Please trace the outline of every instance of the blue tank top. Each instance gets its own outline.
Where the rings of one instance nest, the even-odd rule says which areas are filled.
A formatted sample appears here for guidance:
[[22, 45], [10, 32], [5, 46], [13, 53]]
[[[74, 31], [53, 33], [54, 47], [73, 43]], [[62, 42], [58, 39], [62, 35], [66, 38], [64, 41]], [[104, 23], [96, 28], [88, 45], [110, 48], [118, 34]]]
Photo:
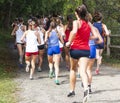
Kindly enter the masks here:
[[59, 38], [58, 38], [56, 30], [52, 30], [50, 33], [50, 37], [48, 39], [48, 47], [57, 46], [59, 46]]
[[101, 35], [102, 37], [102, 23], [98, 23], [96, 22], [92, 25], [95, 27], [96, 27]]
[[[100, 22], [101, 23], [95, 22], [94, 22], [93, 26], [97, 28], [103, 40], [103, 43], [100, 44], [104, 45], [104, 37], [102, 35], [102, 23]], [[97, 45], [99, 45], [98, 43]], [[96, 38], [96, 40], [97, 40], [97, 39]]]
[[[95, 40], [89, 40], [89, 45], [95, 45]], [[90, 37], [92, 34], [93, 33], [90, 33]]]

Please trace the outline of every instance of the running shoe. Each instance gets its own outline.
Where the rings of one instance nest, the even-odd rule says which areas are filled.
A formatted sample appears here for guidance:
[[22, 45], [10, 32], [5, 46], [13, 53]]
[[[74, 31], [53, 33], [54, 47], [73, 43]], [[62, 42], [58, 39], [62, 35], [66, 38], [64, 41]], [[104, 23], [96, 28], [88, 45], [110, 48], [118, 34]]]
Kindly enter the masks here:
[[55, 84], [58, 85], [60, 85], [59, 80], [55, 80]]
[[30, 81], [31, 80], [35, 79], [30, 75], [29, 79], [30, 77]]
[[86, 91], [84, 91], [83, 103], [87, 103], [89, 94], [87, 89]]
[[75, 96], [75, 92], [73, 90], [71, 93], [70, 91], [68, 95], [67, 96], [67, 97], [71, 97]]
[[42, 71], [41, 67], [38, 67], [38, 72], [42, 72]]
[[97, 76], [99, 73], [99, 69], [96, 69], [95, 72]]
[[30, 76], [30, 80], [33, 80], [35, 78], [31, 77]]
[[49, 78], [51, 78], [52, 80], [53, 76], [53, 71], [49, 71]]
[[24, 65], [20, 63], [18, 66], [20, 67], [18, 68], [24, 68]]
[[26, 72], [29, 72], [29, 66], [31, 66], [27, 64], [26, 67]]

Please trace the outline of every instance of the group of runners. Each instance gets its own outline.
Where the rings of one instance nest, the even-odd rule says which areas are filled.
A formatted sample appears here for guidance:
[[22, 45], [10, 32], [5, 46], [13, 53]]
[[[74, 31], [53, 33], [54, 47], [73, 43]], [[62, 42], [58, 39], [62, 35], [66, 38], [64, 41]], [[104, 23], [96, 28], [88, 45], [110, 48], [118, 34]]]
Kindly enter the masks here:
[[[23, 58], [25, 54], [25, 59], [26, 67], [25, 69], [27, 73], [28, 72], [30, 71], [30, 76], [28, 77], [32, 80], [34, 76], [35, 67], [39, 70], [37, 71], [42, 71], [43, 56], [46, 49], [47, 47], [47, 54], [49, 70], [49, 78], [53, 78], [55, 75], [55, 82], [58, 86], [60, 84], [59, 77], [59, 67], [62, 57], [61, 52], [62, 54], [63, 48], [65, 53], [66, 68], [71, 71], [70, 72], [70, 91], [67, 96], [68, 97], [76, 96], [75, 95], [76, 73], [77, 71], [79, 75], [80, 74], [84, 91], [83, 103], [87, 102], [88, 95], [92, 93], [91, 89], [92, 77], [92, 69], [95, 59], [97, 60], [97, 66], [95, 72], [97, 74], [99, 74], [99, 71], [102, 60], [102, 54], [104, 47], [104, 40], [103, 29], [105, 32], [106, 36], [110, 34], [105, 24], [101, 23], [103, 18], [101, 12], [95, 12], [92, 19], [92, 15], [87, 11], [85, 5], [81, 5], [75, 9], [75, 12], [76, 20], [74, 20], [72, 15], [68, 15], [67, 17], [67, 21], [66, 25], [63, 25], [61, 16], [47, 18], [31, 17], [28, 21], [28, 26], [24, 25], [23, 20], [21, 17], [15, 20], [14, 25], [13, 31], [12, 31], [11, 35], [15, 36], [16, 40], [15, 43], [16, 43], [19, 55], [19, 62], [21, 66], [23, 63]], [[38, 59], [38, 67], [36, 67], [36, 62]], [[55, 70], [52, 70], [54, 66]], [[24, 47], [25, 49], [25, 53], [24, 52]]]

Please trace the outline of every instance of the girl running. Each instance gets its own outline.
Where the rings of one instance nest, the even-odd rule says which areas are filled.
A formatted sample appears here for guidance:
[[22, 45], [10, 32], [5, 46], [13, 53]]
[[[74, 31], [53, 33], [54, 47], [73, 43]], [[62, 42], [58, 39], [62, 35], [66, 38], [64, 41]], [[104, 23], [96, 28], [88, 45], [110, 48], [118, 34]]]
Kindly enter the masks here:
[[[67, 24], [65, 26], [65, 38], [64, 39], [65, 43], [69, 41], [68, 40], [70, 33], [72, 29], [73, 18], [72, 15], [68, 15], [67, 18]], [[66, 66], [67, 70], [70, 70], [70, 60], [69, 56], [70, 58], [69, 53], [69, 47], [64, 46], [66, 47], [64, 47], [65, 52], [65, 56]]]
[[103, 39], [103, 42], [101, 44], [97, 44], [96, 47], [96, 55], [97, 63], [97, 67], [95, 71], [96, 74], [99, 74], [99, 71], [102, 60], [102, 55], [104, 47], [104, 35], [102, 35], [103, 29], [105, 30], [106, 34], [107, 37], [109, 34], [109, 32], [106, 25], [102, 23], [102, 19], [103, 17], [101, 13], [99, 12], [95, 12], [94, 16], [93, 17], [93, 18], [95, 22], [93, 24], [98, 30], [101, 35]]
[[22, 42], [25, 42], [24, 39], [26, 38], [26, 50], [25, 54], [26, 68], [26, 72], [29, 72], [30, 65], [31, 63], [30, 76], [31, 77], [29, 77], [32, 81], [35, 68], [35, 65], [36, 59], [38, 56], [38, 46], [37, 48], [38, 42], [40, 44], [41, 43], [40, 39], [39, 34], [36, 30], [35, 32], [35, 23], [36, 22], [32, 21], [31, 22], [30, 21], [28, 25], [29, 27], [29, 28], [23, 35], [21, 39]]
[[45, 29], [44, 28], [40, 26], [39, 28], [38, 26], [38, 30], [41, 41], [41, 44], [38, 45], [39, 53], [39, 57], [38, 55], [39, 58], [38, 71], [39, 72], [43, 71], [42, 70], [41, 66], [42, 66], [43, 61], [43, 57], [45, 50], [45, 45], [44, 41], [45, 35]]
[[84, 87], [84, 94], [83, 103], [85, 103], [87, 101], [88, 93], [88, 78], [86, 70], [87, 72], [87, 66], [89, 59], [90, 52], [90, 48], [88, 44], [90, 35], [90, 33], [91, 31], [93, 35], [97, 38], [95, 29], [94, 29], [92, 24], [89, 22], [88, 21], [88, 16], [87, 18], [88, 13], [86, 8], [85, 5], [80, 5], [82, 6], [77, 7], [75, 11], [76, 17], [80, 17], [78, 19], [73, 21], [73, 28], [70, 34], [69, 40], [66, 44], [66, 46], [69, 46], [70, 44], [70, 57], [71, 55], [70, 61], [71, 65], [70, 72], [70, 91], [68, 95], [66, 96], [70, 97], [75, 95], [74, 89], [75, 91], [76, 77], [76, 66], [79, 65], [80, 72], [82, 80]]
[[22, 67], [23, 62], [24, 48], [24, 44], [25, 43], [21, 42], [21, 38], [23, 34], [26, 30], [26, 26], [22, 23], [24, 22], [22, 17], [20, 17], [19, 16], [18, 21], [19, 22], [17, 26], [16, 24], [11, 34], [12, 35], [16, 35], [16, 42], [19, 55], [19, 59], [20, 67]]
[[[96, 56], [96, 44], [98, 44], [99, 42], [99, 44], [103, 42], [101, 35], [100, 35], [98, 30], [96, 30], [98, 29], [94, 27], [96, 31], [96, 33], [97, 31], [99, 35], [98, 36], [98, 40], [97, 41], [94, 39], [92, 37], [90, 41], [89, 39], [90, 52], [90, 54], [89, 58], [90, 58], [88, 62], [87, 71], [88, 78], [88, 82], [89, 94], [93, 93], [92, 92], [91, 90], [92, 76], [92, 69]], [[88, 18], [89, 16], [89, 21], [92, 22], [92, 16], [89, 12]], [[90, 33], [91, 38], [92, 36], [92, 33]]]
[[[62, 24], [62, 20], [58, 17], [56, 20], [57, 26], [58, 27], [56, 27], [58, 32], [62, 37], [63, 39], [65, 35], [64, 29], [64, 25]], [[62, 42], [64, 41], [61, 42], [59, 39], [59, 43], [60, 51], [61, 51], [60, 56], [61, 60], [63, 60], [62, 56], [63, 46], [64, 46]]]
[[50, 70], [49, 73], [49, 77], [52, 78], [54, 74], [53, 69], [53, 65], [55, 69], [55, 82], [58, 86], [60, 84], [58, 78], [59, 73], [59, 69], [60, 55], [59, 38], [62, 42], [63, 41], [62, 38], [62, 37], [57, 31], [56, 27], [56, 23], [52, 21], [50, 24], [50, 28], [46, 33], [45, 38], [45, 42], [47, 42], [48, 46], [48, 50], [47, 51], [49, 66]]

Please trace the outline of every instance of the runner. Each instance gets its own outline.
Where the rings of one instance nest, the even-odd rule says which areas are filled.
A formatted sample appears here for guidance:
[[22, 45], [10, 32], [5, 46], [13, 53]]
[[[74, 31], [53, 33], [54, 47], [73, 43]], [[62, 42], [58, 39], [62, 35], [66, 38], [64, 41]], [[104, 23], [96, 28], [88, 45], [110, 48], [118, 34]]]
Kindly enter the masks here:
[[20, 41], [22, 40], [20, 40], [23, 34], [26, 30], [26, 26], [22, 23], [24, 22], [22, 17], [19, 17], [18, 20], [19, 24], [18, 22], [18, 25], [15, 26], [11, 34], [11, 35], [15, 36], [13, 35], [16, 35], [16, 42], [19, 55], [19, 59], [20, 67], [23, 67], [22, 63], [23, 64], [24, 47], [24, 43], [22, 42]]
[[35, 69], [35, 65], [36, 59], [38, 56], [38, 47], [37, 46], [39, 42], [39, 45], [41, 41], [40, 40], [39, 34], [36, 30], [35, 32], [35, 22], [33, 21], [30, 22], [29, 20], [29, 25], [28, 23], [29, 28], [23, 35], [21, 39], [22, 42], [25, 42], [24, 39], [26, 38], [26, 51], [25, 55], [26, 67], [26, 72], [29, 72], [30, 64], [31, 66], [30, 73], [30, 77], [29, 77], [31, 81], [33, 78], [34, 71]]
[[[56, 27], [58, 32], [62, 37], [63, 39], [65, 35], [64, 29], [64, 25], [62, 23], [62, 19], [61, 21], [60, 17], [57, 17], [56, 19], [57, 27]], [[63, 61], [62, 54], [64, 44], [62, 42], [64, 41], [61, 42], [59, 39], [59, 42], [60, 52], [61, 50], [60, 55], [60, 61]]]
[[41, 66], [42, 66], [43, 61], [43, 57], [45, 50], [45, 42], [44, 44], [45, 32], [46, 32], [44, 28], [43, 29], [43, 24], [42, 26], [40, 25], [38, 26], [37, 26], [39, 34], [41, 40], [41, 44], [38, 45], [39, 53], [39, 57], [38, 55], [39, 59], [38, 68], [38, 72], [41, 72], [42, 70]]
[[[18, 23], [18, 18], [15, 18], [15, 19], [12, 24], [11, 27], [12, 25], [12, 29], [16, 28], [14, 27], [17, 26], [19, 22]], [[17, 47], [16, 40], [16, 35], [14, 35], [14, 40], [15, 38], [14, 45], [14, 49], [18, 48]]]
[[109, 32], [106, 25], [102, 23], [103, 16], [102, 15], [100, 12], [95, 12], [95, 13], [93, 17], [93, 18], [95, 22], [93, 24], [99, 31], [99, 32], [101, 35], [103, 39], [103, 42], [101, 44], [97, 44], [96, 47], [96, 55], [97, 63], [97, 67], [95, 71], [96, 74], [99, 74], [100, 64], [101, 66], [102, 60], [102, 55], [104, 47], [104, 35], [102, 35], [103, 29], [105, 30], [106, 34], [107, 37], [109, 34]]
[[87, 18], [88, 13], [86, 8], [85, 5], [80, 5], [82, 6], [77, 7], [75, 11], [76, 17], [80, 17], [78, 19], [73, 21], [73, 28], [70, 34], [69, 40], [66, 44], [66, 46], [69, 46], [70, 44], [70, 57], [71, 55], [70, 61], [71, 65], [70, 72], [70, 91], [68, 95], [66, 96], [70, 97], [75, 95], [75, 91], [76, 77], [76, 66], [79, 65], [80, 72], [82, 80], [84, 87], [84, 92], [83, 103], [85, 103], [87, 101], [88, 93], [88, 82], [87, 71], [86, 73], [87, 69], [87, 65], [89, 60], [90, 50], [90, 48], [88, 44], [90, 35], [90, 32], [92, 32], [92, 33], [95, 37], [96, 39], [97, 37], [96, 32], [94, 28], [93, 29], [93, 25], [89, 22], [88, 21], [88, 16]]
[[50, 28], [49, 29], [46, 33], [45, 38], [45, 42], [49, 43], [48, 44], [48, 48], [47, 52], [49, 65], [50, 70], [49, 73], [49, 77], [52, 78], [53, 78], [54, 73], [53, 70], [53, 65], [55, 69], [55, 82], [58, 86], [60, 83], [58, 79], [59, 71], [60, 54], [59, 39], [62, 41], [63, 41], [62, 38], [62, 37], [57, 31], [56, 27], [56, 23], [52, 21], [50, 24]]
[[[89, 94], [93, 93], [92, 92], [91, 90], [92, 76], [92, 69], [96, 56], [96, 43], [102, 43], [103, 41], [101, 35], [100, 35], [98, 30], [96, 29], [98, 28], [93, 27], [97, 30], [95, 31], [98, 32], [99, 36], [98, 34], [98, 39], [96, 42], [96, 39], [91, 38], [93, 39], [89, 40], [90, 51], [90, 55], [89, 59], [90, 57], [87, 68], [88, 82]], [[89, 12], [88, 18], [89, 16], [89, 20], [92, 24], [92, 16]], [[92, 36], [92, 33], [90, 33], [90, 36]]]
[[[65, 43], [69, 41], [68, 40], [70, 33], [72, 29], [72, 25], [73, 19], [72, 15], [68, 15], [67, 18], [67, 24], [65, 26], [65, 38], [64, 39]], [[65, 56], [66, 66], [67, 70], [70, 70], [70, 58], [69, 51], [69, 47], [64, 46], [66, 47], [64, 47], [65, 52]]]

